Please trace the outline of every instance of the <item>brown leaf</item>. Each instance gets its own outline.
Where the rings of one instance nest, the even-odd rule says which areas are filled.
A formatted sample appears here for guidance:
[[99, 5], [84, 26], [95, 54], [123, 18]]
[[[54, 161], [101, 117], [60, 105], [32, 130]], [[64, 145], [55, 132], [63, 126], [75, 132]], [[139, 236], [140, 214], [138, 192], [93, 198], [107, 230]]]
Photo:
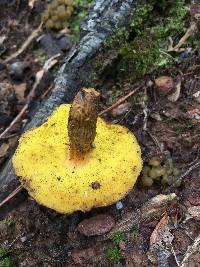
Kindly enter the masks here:
[[175, 102], [179, 99], [181, 90], [181, 81], [180, 81], [176, 84], [175, 89], [175, 91], [171, 94], [167, 96], [167, 99], [172, 102]]
[[159, 233], [164, 232], [166, 229], [167, 224], [168, 226], [169, 219], [169, 215], [168, 217], [167, 213], [165, 213], [161, 220], [159, 222], [156, 226], [152, 233], [150, 237], [150, 246], [152, 246], [157, 243], [157, 242], [159, 238]]

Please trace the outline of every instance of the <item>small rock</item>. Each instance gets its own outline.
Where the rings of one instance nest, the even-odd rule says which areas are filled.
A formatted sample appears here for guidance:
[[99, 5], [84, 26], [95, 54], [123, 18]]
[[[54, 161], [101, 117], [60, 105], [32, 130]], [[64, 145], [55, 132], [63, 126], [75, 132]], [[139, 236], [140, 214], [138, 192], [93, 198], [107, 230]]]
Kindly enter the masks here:
[[131, 105], [131, 104], [127, 102], [128, 103], [124, 103], [120, 105], [114, 109], [112, 111], [112, 113], [111, 111], [113, 117], [115, 117], [123, 115], [130, 109]]
[[22, 237], [20, 238], [22, 243], [26, 242], [27, 238], [25, 235], [24, 237]]
[[150, 117], [156, 120], [157, 121], [162, 121], [162, 119], [159, 113], [160, 112], [152, 112], [150, 115]]
[[86, 236], [102, 235], [109, 232], [115, 226], [115, 222], [112, 216], [104, 214], [102, 214], [86, 219], [79, 223], [78, 227], [78, 231], [82, 234]]
[[120, 201], [119, 200], [116, 204], [116, 209], [118, 209], [119, 210], [123, 208], [123, 203]]
[[26, 63], [18, 61], [19, 62], [15, 62], [11, 64], [10, 69], [10, 75], [11, 75], [13, 79], [18, 80], [23, 80], [24, 74], [25, 69], [28, 67]]
[[46, 51], [47, 55], [51, 57], [52, 56], [56, 55], [57, 54], [61, 54], [62, 52], [59, 47], [59, 46], [54, 38], [49, 34], [44, 34], [40, 39], [40, 44], [42, 48]]
[[83, 264], [89, 261], [90, 260], [92, 260], [96, 255], [95, 250], [92, 248], [87, 248], [89, 249], [85, 249], [77, 251], [73, 251], [71, 254], [73, 260], [75, 264]]
[[57, 40], [59, 46], [61, 50], [65, 51], [70, 49], [71, 48], [71, 44], [70, 40], [68, 36], [62, 36], [59, 40], [58, 38], [58, 42]]
[[196, 102], [198, 102], [200, 105], [200, 90], [193, 94], [193, 97], [195, 98]]
[[172, 90], [174, 86], [174, 81], [172, 77], [168, 76], [161, 76], [155, 79], [155, 83], [156, 89], [157, 89], [159, 93], [164, 94], [165, 94]]

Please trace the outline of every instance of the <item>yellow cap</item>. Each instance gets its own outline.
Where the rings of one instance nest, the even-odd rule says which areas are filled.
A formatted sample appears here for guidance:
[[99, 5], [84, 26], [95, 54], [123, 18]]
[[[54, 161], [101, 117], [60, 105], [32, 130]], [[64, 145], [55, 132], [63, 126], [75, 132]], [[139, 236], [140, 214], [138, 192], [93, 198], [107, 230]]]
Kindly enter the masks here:
[[132, 188], [142, 168], [141, 150], [134, 135], [127, 129], [121, 126], [109, 124], [98, 118], [97, 122], [95, 144], [94, 148], [86, 154], [83, 161], [77, 163], [70, 159], [70, 145], [69, 138], [67, 134], [67, 123], [70, 109], [70, 105], [62, 105], [49, 117], [48, 121], [39, 127], [31, 130], [24, 134], [20, 140], [20, 144], [12, 160], [15, 171], [19, 177], [23, 186], [27, 189], [29, 193], [38, 203], [62, 213], [68, 214], [77, 211], [87, 211], [95, 207], [99, 207], [111, 205], [124, 197]]

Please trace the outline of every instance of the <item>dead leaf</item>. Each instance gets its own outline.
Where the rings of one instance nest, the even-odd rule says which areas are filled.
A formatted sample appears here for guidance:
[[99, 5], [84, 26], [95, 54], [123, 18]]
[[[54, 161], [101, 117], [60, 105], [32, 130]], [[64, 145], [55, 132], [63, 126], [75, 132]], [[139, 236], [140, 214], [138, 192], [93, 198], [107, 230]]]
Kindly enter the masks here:
[[179, 99], [181, 90], [181, 80], [176, 84], [174, 93], [171, 94], [167, 96], [167, 99], [172, 102], [175, 102]]
[[0, 158], [4, 157], [6, 154], [9, 148], [9, 144], [5, 143], [3, 143], [0, 147]]
[[150, 246], [152, 246], [156, 244], [159, 240], [159, 234], [162, 232], [166, 231], [166, 229], [168, 225], [169, 219], [169, 217], [166, 212], [165, 214], [156, 226], [152, 233], [150, 237]]

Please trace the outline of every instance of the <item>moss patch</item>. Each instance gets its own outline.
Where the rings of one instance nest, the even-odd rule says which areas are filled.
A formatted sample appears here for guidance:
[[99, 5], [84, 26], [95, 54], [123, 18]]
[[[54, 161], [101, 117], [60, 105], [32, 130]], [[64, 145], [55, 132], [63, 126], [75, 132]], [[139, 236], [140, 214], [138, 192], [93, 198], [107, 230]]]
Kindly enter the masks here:
[[156, 68], [159, 68], [165, 66], [171, 62], [171, 56], [164, 52], [165, 48], [166, 50], [168, 37], [171, 37], [174, 42], [176, 43], [186, 30], [186, 20], [188, 12], [187, 8], [187, 4], [185, 0], [179, 0], [175, 1], [171, 0], [153, 1], [142, 1], [135, 11], [127, 31], [125, 28], [117, 29], [105, 44], [105, 47], [117, 47], [119, 58], [118, 71], [123, 77], [135, 80]]

